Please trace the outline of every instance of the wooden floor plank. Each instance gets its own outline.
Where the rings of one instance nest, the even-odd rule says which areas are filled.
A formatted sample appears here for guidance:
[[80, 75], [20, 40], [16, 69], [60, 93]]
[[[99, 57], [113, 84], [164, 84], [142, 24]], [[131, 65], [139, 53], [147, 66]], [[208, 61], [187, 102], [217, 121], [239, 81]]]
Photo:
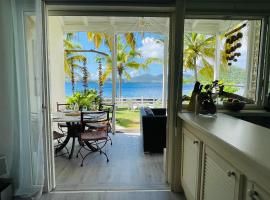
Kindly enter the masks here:
[[135, 191], [133, 192], [82, 192], [74, 193], [70, 192], [60, 193], [54, 193], [44, 194], [41, 200], [72, 200], [76, 199], [83, 200], [185, 200], [183, 194], [170, 192], [168, 191], [153, 191], [145, 192]]
[[169, 187], [165, 180], [163, 168], [163, 154], [144, 154], [142, 146], [142, 137], [137, 133], [123, 134], [125, 133], [118, 133], [112, 136], [113, 144], [112, 146], [108, 144], [107, 152], [110, 160], [107, 164], [106, 158], [98, 153], [94, 153], [87, 158], [83, 167], [80, 167], [80, 163], [81, 159], [75, 157], [70, 160], [63, 157], [59, 157], [55, 158], [56, 174], [56, 190], [60, 191], [65, 190], [121, 190], [138, 189], [136, 190], [145, 189], [168, 189]]

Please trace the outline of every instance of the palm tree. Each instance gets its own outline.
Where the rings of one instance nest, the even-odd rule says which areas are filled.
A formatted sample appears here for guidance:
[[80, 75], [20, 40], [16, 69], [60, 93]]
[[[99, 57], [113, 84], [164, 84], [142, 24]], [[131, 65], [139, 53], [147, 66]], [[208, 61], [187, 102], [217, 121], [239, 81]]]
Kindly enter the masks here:
[[83, 61], [83, 66], [81, 68], [82, 74], [83, 72], [83, 78], [82, 76], [84, 90], [85, 94], [88, 88], [88, 75], [89, 75], [86, 64], [86, 60]]
[[[204, 34], [192, 33], [186, 33], [184, 36], [184, 68], [194, 70], [194, 77], [197, 82], [198, 78], [198, 72], [202, 75], [206, 77], [213, 77], [213, 67], [209, 62], [209, 60], [213, 60], [215, 57], [215, 44], [216, 38], [215, 36], [211, 36], [207, 37], [208, 36]], [[200, 63], [204, 66], [199, 66], [198, 63]]]
[[68, 33], [67, 32], [66, 37], [64, 40], [64, 49], [65, 47], [64, 56], [64, 69], [67, 76], [71, 81], [72, 87], [72, 93], [76, 92], [75, 91], [75, 76], [79, 76], [78, 75], [75, 71], [75, 69], [83, 69], [83, 66], [80, 65], [81, 62], [86, 64], [87, 58], [83, 55], [73, 52], [71, 51], [75, 49], [80, 49], [82, 48], [80, 45], [73, 42], [72, 39], [74, 35], [73, 33]]
[[98, 64], [98, 77], [99, 91], [99, 95], [102, 100], [103, 92], [103, 86], [104, 82], [102, 80], [102, 58], [99, 56], [96, 57], [96, 61]]
[[[142, 57], [140, 53], [136, 50], [133, 50], [131, 47], [130, 49], [128, 44], [124, 45], [121, 41], [121, 36], [119, 35], [117, 39], [117, 71], [119, 82], [119, 97], [123, 96], [122, 95], [122, 87], [123, 75], [128, 80], [132, 79], [131, 78], [131, 77], [128, 70], [133, 69], [137, 70], [142, 69], [146, 70], [150, 64], [155, 62], [159, 63], [160, 62], [160, 58], [149, 58], [145, 59], [142, 61], [140, 61]], [[106, 61], [106, 67], [104, 72], [102, 76], [102, 81], [104, 82], [112, 72], [112, 58], [111, 56], [107, 56], [105, 57]]]
[[[160, 62], [160, 59], [156, 58], [147, 58], [144, 62], [140, 62], [135, 58], [140, 58], [142, 57], [138, 51], [136, 49], [136, 42], [134, 33], [130, 32], [123, 34], [126, 42], [125, 46], [122, 42], [121, 39], [121, 35], [118, 35], [117, 40], [117, 70], [119, 82], [119, 97], [123, 96], [122, 95], [122, 83], [123, 75], [129, 80], [132, 78], [128, 72], [128, 69], [132, 69], [139, 70], [140, 68], [145, 69], [152, 63], [156, 62]], [[94, 32], [88, 32], [87, 34], [89, 42], [90, 41], [94, 41], [95, 47], [96, 49], [100, 48], [100, 47], [103, 41], [107, 46], [109, 49], [111, 53], [113, 49], [113, 41], [114, 37], [110, 34], [97, 32], [93, 33]], [[108, 55], [109, 56], [105, 56], [106, 62], [106, 67], [105, 71], [102, 75], [102, 82], [104, 82], [112, 72], [112, 57]]]
[[[87, 36], [89, 41], [93, 41], [96, 49], [99, 49], [103, 41], [105, 41], [104, 42], [109, 49], [111, 53], [113, 49], [113, 39], [114, 39], [113, 35], [107, 34], [108, 33], [98, 32], [87, 32]], [[136, 42], [134, 33], [130, 32], [124, 34], [126, 42], [130, 46], [134, 51], [136, 47]]]

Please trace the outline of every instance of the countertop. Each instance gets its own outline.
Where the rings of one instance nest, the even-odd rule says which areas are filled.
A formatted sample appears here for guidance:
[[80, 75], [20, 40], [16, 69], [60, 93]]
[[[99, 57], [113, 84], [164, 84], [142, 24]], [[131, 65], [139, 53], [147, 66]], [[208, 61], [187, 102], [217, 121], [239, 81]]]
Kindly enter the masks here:
[[233, 116], [270, 116], [270, 112], [266, 111], [262, 109], [251, 110], [247, 110], [247, 109], [239, 111], [240, 112], [235, 112], [223, 109], [218, 109], [219, 114], [220, 113], [227, 114]]
[[270, 129], [265, 128], [236, 118], [219, 112], [215, 118], [211, 117], [207, 117], [199, 115], [194, 115], [194, 113], [180, 112], [182, 113], [178, 113], [178, 116], [187, 123], [197, 129], [198, 129], [220, 141], [224, 142], [232, 147], [238, 153], [240, 153], [245, 156], [250, 160], [254, 162], [259, 165], [265, 169], [270, 173]]

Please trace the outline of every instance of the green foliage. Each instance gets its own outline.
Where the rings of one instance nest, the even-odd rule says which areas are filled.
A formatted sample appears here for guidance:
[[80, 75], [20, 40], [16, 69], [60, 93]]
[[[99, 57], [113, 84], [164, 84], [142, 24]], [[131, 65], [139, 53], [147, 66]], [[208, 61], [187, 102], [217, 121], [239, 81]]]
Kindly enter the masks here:
[[82, 109], [83, 107], [87, 107], [88, 110], [94, 110], [98, 109], [98, 106], [101, 100], [98, 94], [97, 95], [97, 91], [92, 89], [89, 89], [84, 92], [75, 92], [72, 96], [67, 99], [67, 103], [72, 105], [73, 104], [78, 104], [79, 108]]
[[232, 85], [236, 85], [235, 84], [234, 82], [230, 82], [222, 80], [220, 80], [219, 83], [219, 85], [224, 85], [224, 91], [227, 92], [231, 93], [235, 93], [239, 91], [239, 88]]
[[239, 84], [245, 84], [247, 80], [247, 73], [245, 69], [235, 66], [231, 66], [226, 68], [222, 67], [221, 66], [220, 75], [220, 79], [223, 80], [224, 84], [232, 83]]
[[[186, 69], [193, 70], [195, 79], [198, 80], [197, 73], [199, 72], [201, 75], [206, 77], [213, 76], [213, 74], [209, 68], [213, 68], [209, 61], [214, 60], [215, 56], [215, 36], [209, 36], [205, 34], [200, 34], [192, 32], [193, 33], [185, 33], [184, 36], [184, 57], [183, 62], [185, 70]], [[207, 69], [200, 72], [203, 68], [207, 68]], [[199, 64], [200, 63], [203, 65], [199, 66]]]
[[[232, 86], [224, 86], [224, 91], [227, 92], [231, 93], [235, 93], [239, 91], [239, 88]], [[233, 83], [232, 82], [232, 84], [233, 84]]]

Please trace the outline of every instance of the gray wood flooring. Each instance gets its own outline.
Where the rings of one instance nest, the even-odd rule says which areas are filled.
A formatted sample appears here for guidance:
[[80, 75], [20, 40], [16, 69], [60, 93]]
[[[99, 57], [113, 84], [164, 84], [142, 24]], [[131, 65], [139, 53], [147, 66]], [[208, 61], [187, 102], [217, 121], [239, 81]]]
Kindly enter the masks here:
[[76, 193], [72, 192], [68, 192], [54, 193], [44, 194], [41, 199], [42, 200], [73, 200], [77, 199], [82, 200], [185, 200], [184, 196], [182, 194], [169, 192], [170, 191], [135, 191], [133, 192], [78, 192]]
[[[78, 190], [140, 190], [151, 189], [160, 190], [169, 189], [169, 187], [166, 183], [163, 168], [163, 154], [143, 154], [142, 139], [140, 135], [135, 133], [126, 134], [122, 133], [118, 133], [112, 135], [113, 145], [107, 144], [107, 152], [110, 160], [107, 164], [105, 157], [97, 153], [91, 154], [87, 159], [83, 167], [80, 166], [81, 159], [75, 156], [70, 160], [64, 157], [59, 157], [55, 158], [56, 176], [56, 191], [60, 191], [67, 190], [71, 191]], [[133, 195], [133, 193], [125, 193], [125, 195]], [[166, 192], [160, 194], [168, 195]], [[143, 193], [139, 193], [140, 195], [144, 195]], [[76, 148], [74, 154], [76, 155]], [[114, 192], [112, 196], [116, 195]], [[77, 148], [79, 147], [77, 143]]]

